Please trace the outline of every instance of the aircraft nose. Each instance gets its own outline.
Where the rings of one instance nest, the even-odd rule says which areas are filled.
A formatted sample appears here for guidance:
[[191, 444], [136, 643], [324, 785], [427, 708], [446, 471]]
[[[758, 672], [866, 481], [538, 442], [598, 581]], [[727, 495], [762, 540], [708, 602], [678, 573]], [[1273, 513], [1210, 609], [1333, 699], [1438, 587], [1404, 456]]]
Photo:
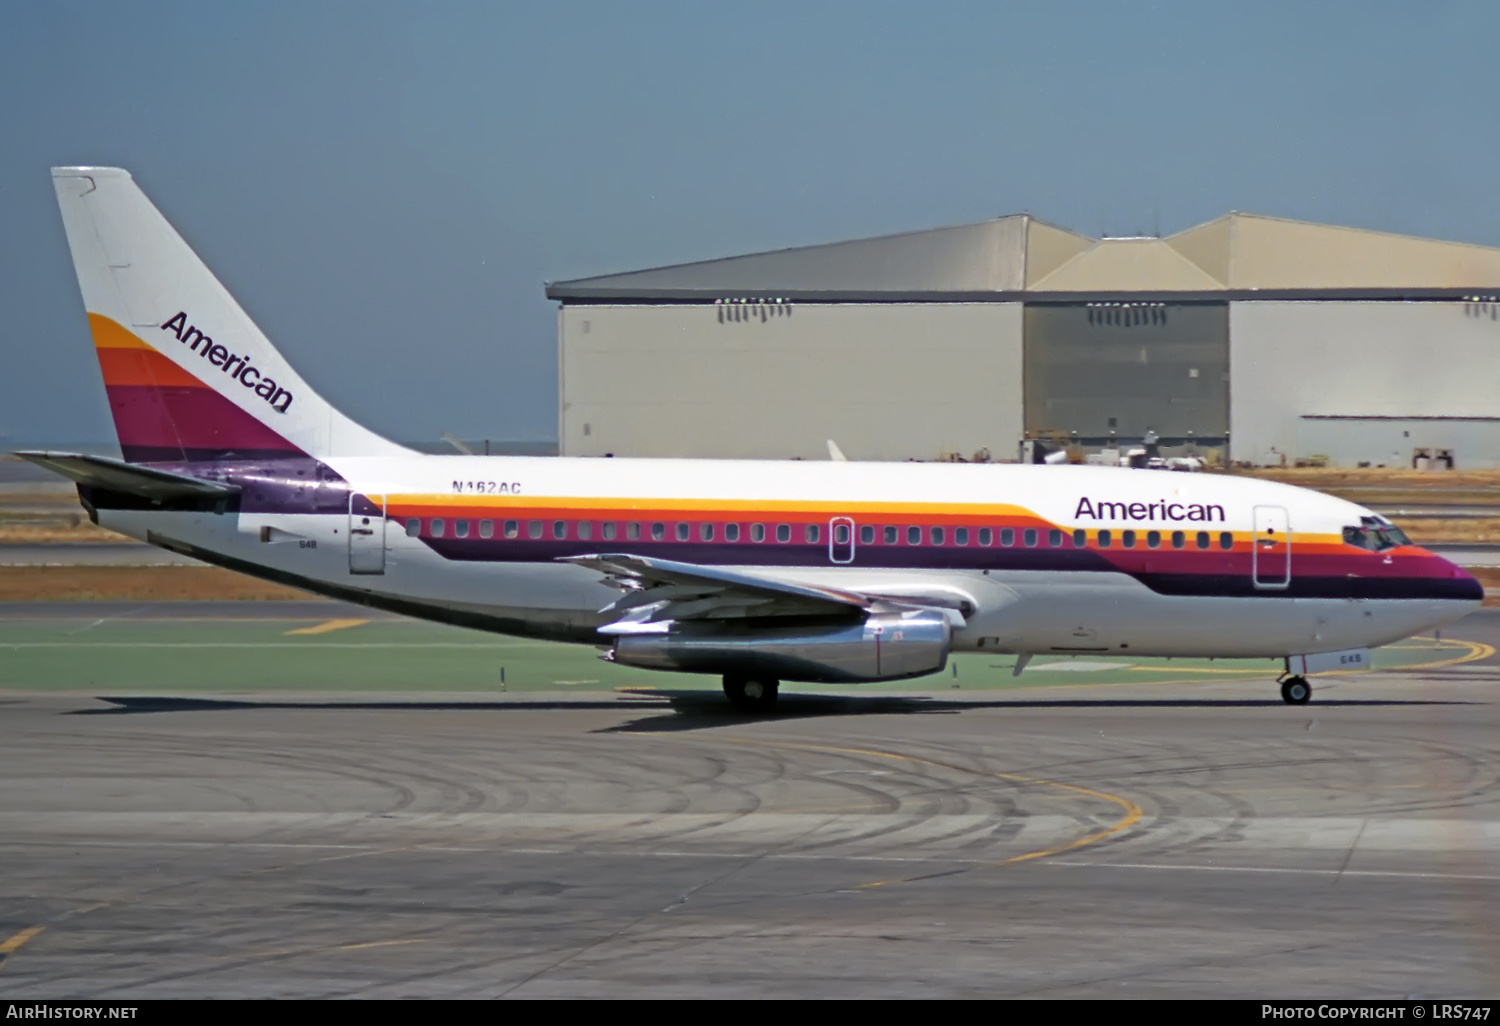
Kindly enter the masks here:
[[1485, 596], [1483, 584], [1466, 569], [1447, 559], [1437, 556], [1431, 556], [1441, 567], [1444, 583], [1442, 596], [1461, 600], [1482, 601]]

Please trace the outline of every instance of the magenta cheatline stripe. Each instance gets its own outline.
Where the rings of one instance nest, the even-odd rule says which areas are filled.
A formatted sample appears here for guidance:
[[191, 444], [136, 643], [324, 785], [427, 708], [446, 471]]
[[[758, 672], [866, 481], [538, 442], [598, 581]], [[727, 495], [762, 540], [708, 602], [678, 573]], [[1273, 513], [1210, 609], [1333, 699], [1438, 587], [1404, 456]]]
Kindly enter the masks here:
[[187, 454], [206, 454], [253, 451], [300, 453], [296, 446], [221, 395], [206, 388], [135, 386], [105, 386], [122, 449], [179, 450]]

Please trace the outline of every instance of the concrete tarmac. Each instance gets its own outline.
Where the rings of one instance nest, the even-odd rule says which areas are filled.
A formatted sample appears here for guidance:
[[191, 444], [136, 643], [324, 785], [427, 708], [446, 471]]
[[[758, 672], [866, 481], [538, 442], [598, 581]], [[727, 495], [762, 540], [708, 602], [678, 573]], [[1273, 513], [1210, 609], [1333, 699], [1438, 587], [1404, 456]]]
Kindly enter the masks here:
[[206, 566], [201, 561], [155, 546], [131, 542], [92, 542], [76, 543], [0, 544], [0, 567], [11, 566]]
[[[1484, 997], [1500, 991], [1500, 710], [1495, 659], [1421, 672], [1321, 679], [1312, 705], [1285, 707], [1266, 682], [1063, 688], [931, 696], [790, 696], [777, 716], [742, 719], [704, 692], [497, 696], [303, 694], [176, 696], [0, 693], [0, 996], [16, 998], [515, 996]], [[1500, 618], [1486, 614], [1452, 633], [1492, 641]]]

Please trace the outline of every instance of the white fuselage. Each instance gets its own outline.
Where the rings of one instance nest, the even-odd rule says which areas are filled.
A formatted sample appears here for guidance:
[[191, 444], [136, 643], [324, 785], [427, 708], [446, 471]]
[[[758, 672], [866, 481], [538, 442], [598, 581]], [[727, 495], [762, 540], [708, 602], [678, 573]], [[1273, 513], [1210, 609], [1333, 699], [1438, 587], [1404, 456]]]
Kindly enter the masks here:
[[[960, 609], [952, 649], [1025, 653], [1086, 652], [1156, 656], [1267, 657], [1378, 646], [1452, 620], [1478, 604], [1471, 578], [1414, 545], [1379, 553], [1344, 544], [1340, 531], [1372, 515], [1354, 504], [1311, 491], [1245, 477], [1064, 466], [688, 461], [442, 456], [326, 459], [384, 517], [330, 505], [296, 512], [256, 498], [250, 484], [238, 513], [100, 509], [103, 527], [321, 592], [438, 619], [524, 635], [606, 644], [594, 631], [608, 619], [600, 611], [621, 595], [595, 571], [556, 559], [588, 552], [640, 553], [757, 574], [766, 578], [925, 601]], [[1258, 518], [1283, 526], [1281, 539], [1257, 539]], [[847, 525], [848, 545], [831, 543], [840, 523]]]

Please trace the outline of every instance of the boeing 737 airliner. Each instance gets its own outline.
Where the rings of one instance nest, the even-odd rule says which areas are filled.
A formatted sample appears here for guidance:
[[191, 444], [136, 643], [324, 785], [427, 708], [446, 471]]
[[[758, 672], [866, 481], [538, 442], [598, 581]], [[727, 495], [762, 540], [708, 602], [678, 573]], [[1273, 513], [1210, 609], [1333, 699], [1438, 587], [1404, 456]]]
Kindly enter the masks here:
[[1294, 704], [1310, 698], [1306, 673], [1367, 666], [1368, 650], [1458, 618], [1482, 601], [1482, 587], [1465, 571], [1409, 542], [1391, 523], [1354, 504], [1307, 490], [1240, 477], [1092, 467], [436, 456], [409, 451], [344, 418], [296, 373], [122, 169], [54, 168], [54, 183], [124, 460], [47, 451], [20, 454], [75, 481], [88, 515], [104, 527], [214, 564], [380, 609], [490, 631], [599, 646], [604, 658], [630, 666], [721, 675], [730, 701], [747, 711], [771, 708], [781, 681], [879, 682], [934, 673], [958, 650], [1015, 654], [1017, 673], [1034, 654], [1286, 658], [1281, 695]]

